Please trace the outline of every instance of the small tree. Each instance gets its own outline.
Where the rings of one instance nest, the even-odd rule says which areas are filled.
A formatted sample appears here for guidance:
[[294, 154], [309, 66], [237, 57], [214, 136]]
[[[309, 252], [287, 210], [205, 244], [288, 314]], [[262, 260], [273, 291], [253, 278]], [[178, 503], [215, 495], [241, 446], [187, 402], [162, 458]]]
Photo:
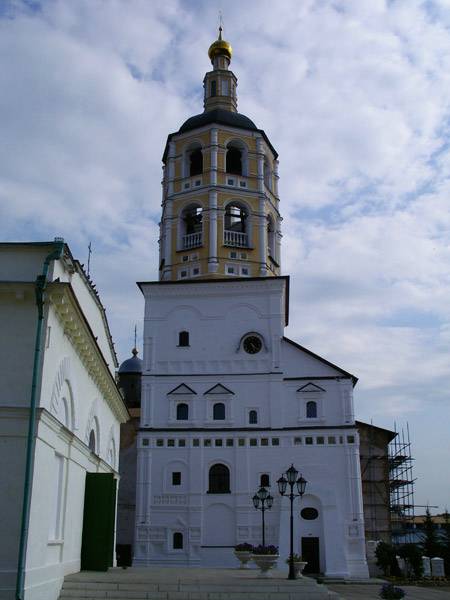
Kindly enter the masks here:
[[441, 538], [444, 562], [444, 566], [446, 575], [448, 578], [450, 575], [450, 515], [447, 510], [443, 513], [444, 523], [441, 532]]
[[425, 519], [422, 534], [421, 548], [424, 555], [431, 558], [442, 555], [443, 547], [439, 537], [437, 525], [433, 522], [429, 508], [427, 506]]
[[398, 552], [399, 556], [405, 560], [407, 564], [408, 570], [408, 575], [413, 571], [415, 578], [419, 578], [423, 575], [422, 553], [421, 548], [417, 544], [409, 543], [410, 544], [405, 544], [399, 547]]
[[376, 563], [382, 570], [385, 576], [393, 575], [397, 575], [399, 571], [398, 565], [396, 557], [396, 551], [394, 546], [390, 544], [384, 542], [380, 542], [377, 546], [375, 552], [376, 559]]

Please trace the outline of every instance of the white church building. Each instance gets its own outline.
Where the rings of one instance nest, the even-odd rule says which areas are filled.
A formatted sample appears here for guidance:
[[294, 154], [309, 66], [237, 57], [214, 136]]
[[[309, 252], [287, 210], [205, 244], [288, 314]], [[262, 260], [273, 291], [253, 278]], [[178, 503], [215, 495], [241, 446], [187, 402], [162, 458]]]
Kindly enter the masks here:
[[233, 51], [220, 35], [208, 50], [213, 67], [204, 77], [204, 112], [187, 120], [177, 132], [169, 135], [164, 155], [163, 202], [160, 241], [160, 281], [138, 283], [145, 298], [141, 423], [138, 438], [138, 452], [134, 565], [237, 566], [232, 549], [237, 543], [262, 543], [261, 513], [253, 508], [252, 497], [261, 485], [268, 487], [275, 501], [271, 510], [266, 512], [266, 544], [279, 545], [281, 569], [289, 553], [289, 501], [279, 495], [276, 480], [293, 464], [308, 482], [305, 495], [294, 503], [294, 552], [303, 554], [310, 571], [341, 578], [367, 578], [358, 435], [355, 425], [353, 390], [357, 378], [284, 336], [289, 317], [289, 277], [280, 275], [281, 220], [278, 191], [278, 155], [264, 131], [237, 111], [235, 75], [228, 69]]

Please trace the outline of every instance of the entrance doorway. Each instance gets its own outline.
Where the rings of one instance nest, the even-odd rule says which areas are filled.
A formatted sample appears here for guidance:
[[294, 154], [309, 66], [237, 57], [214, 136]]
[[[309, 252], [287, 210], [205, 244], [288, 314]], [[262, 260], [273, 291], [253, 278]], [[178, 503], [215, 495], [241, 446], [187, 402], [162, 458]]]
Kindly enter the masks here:
[[320, 556], [319, 537], [301, 537], [301, 552], [303, 560], [308, 562], [304, 569], [304, 573], [316, 574], [320, 573]]
[[115, 522], [116, 492], [117, 482], [112, 473], [86, 473], [86, 480], [82, 539], [81, 556], [81, 570], [105, 571], [113, 565], [114, 536]]

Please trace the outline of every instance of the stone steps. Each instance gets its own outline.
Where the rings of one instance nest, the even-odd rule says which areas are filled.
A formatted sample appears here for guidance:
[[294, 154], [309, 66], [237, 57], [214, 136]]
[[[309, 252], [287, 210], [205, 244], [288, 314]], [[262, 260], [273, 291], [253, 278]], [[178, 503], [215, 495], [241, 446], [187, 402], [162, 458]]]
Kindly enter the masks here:
[[238, 569], [161, 569], [144, 569], [111, 569], [106, 573], [83, 572], [65, 577], [59, 600], [97, 600], [102, 598], [108, 600], [235, 600], [339, 600], [339, 596], [314, 580], [306, 577], [295, 581], [287, 581], [285, 572], [275, 572], [271, 579], [260, 579], [256, 570], [243, 571]]

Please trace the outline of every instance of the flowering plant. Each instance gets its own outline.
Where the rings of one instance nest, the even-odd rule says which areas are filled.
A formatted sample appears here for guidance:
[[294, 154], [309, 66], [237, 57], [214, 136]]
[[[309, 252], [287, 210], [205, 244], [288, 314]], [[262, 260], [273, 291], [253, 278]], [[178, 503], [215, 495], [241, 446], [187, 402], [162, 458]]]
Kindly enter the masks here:
[[[296, 562], [304, 562], [302, 556], [294, 553], [293, 556], [293, 561]], [[288, 557], [285, 562], [287, 563], [285, 564], [289, 564], [290, 560], [290, 557]]]
[[278, 547], [273, 545], [266, 546], [260, 545], [258, 546], [253, 548], [253, 554], [258, 555], [278, 555]]
[[250, 544], [246, 543], [242, 543], [235, 546], [234, 550], [240, 552], [252, 552], [253, 548], [254, 547]]
[[404, 590], [389, 583], [387, 583], [382, 585], [379, 595], [382, 599], [389, 600], [398, 600], [402, 599], [405, 595]]

